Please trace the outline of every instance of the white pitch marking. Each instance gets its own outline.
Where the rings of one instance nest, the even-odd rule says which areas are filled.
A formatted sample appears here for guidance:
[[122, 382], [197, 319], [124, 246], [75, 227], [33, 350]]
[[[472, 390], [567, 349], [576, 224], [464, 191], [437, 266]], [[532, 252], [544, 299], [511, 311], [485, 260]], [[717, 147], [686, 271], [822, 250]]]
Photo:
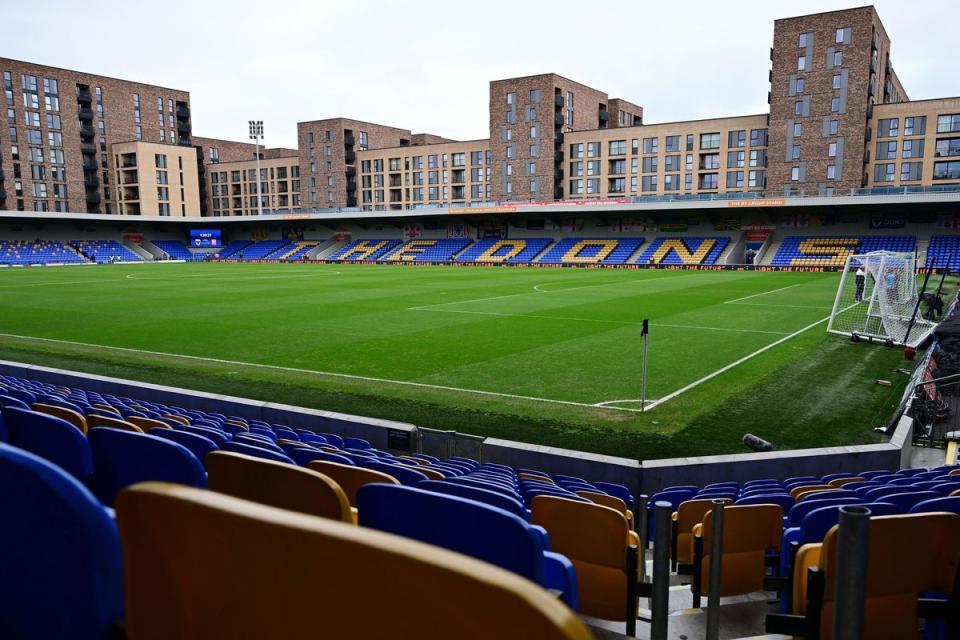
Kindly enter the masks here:
[[283, 274], [248, 277], [232, 275], [220, 275], [194, 274], [165, 277], [143, 277], [144, 274], [127, 274], [121, 278], [119, 275], [115, 278], [88, 280], [80, 279], [69, 281], [42, 282], [0, 285], [0, 289], [14, 289], [28, 287], [70, 285], [84, 285], [90, 283], [116, 283], [125, 280], [146, 280], [163, 281], [202, 277], [212, 281], [223, 279], [236, 280], [253, 280], [302, 277], [313, 277], [319, 275], [342, 275], [341, 271], [329, 272], [323, 271], [318, 273]]
[[[600, 407], [604, 407], [610, 405], [620, 404], [627, 403], [639, 403], [642, 401], [639, 399], [625, 399], [619, 400], [607, 401], [593, 404], [593, 406]], [[647, 403], [651, 403], [656, 400], [648, 398], [646, 401]]]
[[[641, 326], [638, 322], [576, 317], [538, 315], [532, 314], [513, 314], [509, 313], [450, 309], [437, 309], [418, 307], [412, 307], [407, 310], [432, 312], [437, 313], [448, 313], [502, 317], [524, 318], [537, 319], [587, 322], [613, 324], [624, 326]], [[705, 326], [669, 324], [655, 322], [651, 325], [655, 327], [668, 328], [702, 330], [744, 333], [754, 333], [778, 335], [786, 335], [786, 332], [714, 327]]]
[[806, 305], [799, 305], [777, 304], [762, 303], [740, 302], [724, 304], [735, 304], [739, 306], [755, 306], [762, 307], [785, 308], [819, 309], [831, 309], [833, 308], [828, 306]]
[[724, 304], [734, 304], [738, 303], [743, 300], [746, 300], [757, 297], [767, 295], [786, 290], [799, 286], [804, 283], [796, 283], [798, 284], [791, 285], [784, 287], [751, 295], [724, 302]]
[[[647, 411], [651, 410], [656, 407], [717, 376], [797, 336], [829, 320], [831, 316], [827, 316], [761, 348], [703, 377], [659, 399], [647, 407]], [[841, 313], [857, 305], [852, 305], [840, 311]]]
[[[409, 381], [397, 380], [351, 374], [313, 370], [275, 365], [252, 363], [222, 359], [140, 349], [93, 344], [84, 342], [0, 333], [0, 337], [4, 337], [89, 347], [132, 353], [180, 358], [198, 361], [289, 372], [354, 380], [394, 384], [398, 385], [458, 392], [478, 395], [516, 399], [589, 408], [597, 408], [594, 404], [488, 391]], [[607, 410], [640, 413], [639, 409], [612, 407], [602, 407]]]

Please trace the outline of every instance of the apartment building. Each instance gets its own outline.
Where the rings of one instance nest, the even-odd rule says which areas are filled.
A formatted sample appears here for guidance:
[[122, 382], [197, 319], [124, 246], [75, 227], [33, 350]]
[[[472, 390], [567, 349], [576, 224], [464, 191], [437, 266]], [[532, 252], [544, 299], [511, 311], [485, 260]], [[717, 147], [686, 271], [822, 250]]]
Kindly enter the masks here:
[[561, 199], [563, 193], [564, 135], [577, 130], [613, 128], [642, 124], [643, 108], [621, 99], [609, 99], [606, 93], [555, 74], [539, 75], [491, 81], [489, 92], [489, 125], [492, 168], [490, 184], [492, 198], [499, 200]]
[[865, 152], [870, 141], [868, 124], [876, 105], [907, 101], [907, 95], [893, 69], [890, 59], [890, 40], [873, 6], [775, 20], [773, 46], [771, 50], [770, 133], [770, 162], [768, 180], [770, 191], [788, 195], [800, 191], [830, 194], [864, 186]]
[[365, 150], [411, 145], [412, 133], [408, 130], [339, 117], [328, 119], [298, 123], [297, 127], [300, 156], [300, 172], [306, 181], [303, 192], [304, 206], [314, 208], [358, 206], [357, 185], [357, 153]]
[[263, 149], [259, 163], [259, 180], [257, 175], [258, 165], [257, 159], [228, 162], [220, 162], [206, 165], [206, 182], [209, 188], [208, 210], [212, 216], [242, 216], [257, 215], [261, 210], [265, 213], [291, 212], [301, 210], [301, 174], [300, 157], [296, 150], [284, 149]]
[[572, 199], [730, 192], [764, 191], [766, 184], [768, 138], [767, 115], [758, 115], [569, 132], [565, 135], [563, 199]]
[[868, 124], [868, 144], [865, 173], [866, 187], [894, 187], [932, 185], [960, 185], [960, 98], [943, 98], [877, 105], [873, 108], [873, 116]]
[[119, 201], [115, 177], [118, 168], [111, 147], [114, 143], [130, 141], [191, 146], [191, 126], [189, 92], [4, 58], [0, 58], [3, 89], [2, 103], [7, 125], [0, 135], [0, 209], [61, 212], [117, 213]]
[[451, 141], [422, 144], [417, 142], [437, 137], [418, 134], [413, 137], [414, 144], [383, 149], [373, 149], [357, 152], [360, 166], [360, 206], [366, 210], [401, 209], [440, 204], [462, 205], [490, 200], [491, 161], [489, 140]]
[[164, 144], [138, 141], [116, 142], [111, 145], [112, 163], [116, 168], [113, 182], [116, 186], [117, 213], [124, 215], [135, 215], [185, 217], [201, 217], [196, 155], [193, 148], [169, 143]]

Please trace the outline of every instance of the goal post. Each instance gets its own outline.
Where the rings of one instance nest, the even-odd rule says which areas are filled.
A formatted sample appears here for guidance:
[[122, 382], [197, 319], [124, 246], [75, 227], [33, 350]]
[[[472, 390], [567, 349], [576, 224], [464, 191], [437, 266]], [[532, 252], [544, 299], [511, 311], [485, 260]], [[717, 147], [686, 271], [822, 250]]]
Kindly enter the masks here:
[[879, 251], [866, 254], [848, 256], [843, 269], [827, 330], [835, 334], [873, 339], [900, 345], [915, 347], [925, 340], [936, 324], [918, 315], [920, 294], [917, 290], [916, 269], [916, 258], [914, 254]]

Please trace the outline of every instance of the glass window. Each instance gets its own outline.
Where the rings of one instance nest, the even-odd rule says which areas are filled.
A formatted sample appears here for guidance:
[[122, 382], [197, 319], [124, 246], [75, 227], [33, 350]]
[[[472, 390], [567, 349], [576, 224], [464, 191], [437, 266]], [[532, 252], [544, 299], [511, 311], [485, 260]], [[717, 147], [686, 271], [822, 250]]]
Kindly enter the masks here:
[[875, 165], [875, 173], [874, 178], [875, 182], [891, 182], [895, 180], [896, 163], [883, 163]]
[[960, 131], [960, 114], [947, 114], [945, 115], [939, 115], [937, 121], [937, 133], [946, 133]]
[[833, 89], [841, 89], [841, 81], [842, 79], [841, 74], [835, 74], [832, 78], [832, 85]]
[[728, 147], [742, 147], [746, 146], [746, 130], [736, 130], [728, 132]]
[[582, 157], [583, 153], [583, 143], [577, 143], [573, 144], [570, 144], [570, 158], [577, 158]]
[[751, 129], [751, 146], [767, 146], [768, 130], [765, 128], [761, 129]]
[[801, 148], [799, 144], [793, 144], [791, 151], [791, 156], [793, 160], [799, 160], [801, 153]]
[[810, 35], [809, 33], [801, 33], [799, 36], [799, 42], [798, 44], [799, 48], [806, 48], [808, 45], [808, 39]]
[[802, 133], [802, 123], [798, 122], [797, 121], [794, 125], [794, 130], [793, 134], [794, 138], [801, 137]]
[[609, 142], [609, 148], [608, 152], [610, 156], [622, 155], [626, 155], [626, 140], [616, 140]]
[[947, 161], [945, 162], [936, 162], [934, 165], [934, 171], [933, 180], [956, 180], [960, 179], [960, 161]]
[[700, 134], [700, 149], [716, 149], [720, 147], [720, 132], [708, 133]]
[[796, 82], [796, 92], [799, 93], [803, 93], [805, 89], [805, 79], [803, 78], [798, 78]]
[[798, 55], [797, 67], [798, 71], [802, 71], [805, 69], [806, 65], [806, 56], [804, 55], [800, 55], [799, 57]]
[[792, 167], [791, 170], [791, 180], [794, 181], [799, 181], [800, 177], [800, 171], [799, 167]]
[[878, 123], [878, 137], [896, 137], [899, 133], [899, 118], [891, 118], [889, 119], [880, 119]]
[[[828, 157], [836, 157], [837, 153], [837, 142], [830, 142], [828, 145]], [[895, 142], [894, 144], [894, 152], [895, 150]]]
[[840, 110], [840, 100], [838, 97], [834, 97], [831, 101], [831, 111], [834, 112], [839, 112]]
[[599, 157], [601, 153], [601, 149], [600, 142], [588, 142], [587, 145], [587, 157]]
[[843, 62], [843, 51], [835, 51], [834, 54], [834, 66], [841, 66]]
[[832, 165], [827, 165], [826, 172], [826, 180], [836, 180], [836, 165], [830, 164]]
[[838, 120], [834, 119], [831, 119], [829, 125], [829, 131], [830, 135], [834, 135], [838, 134]]
[[913, 117], [908, 117], [904, 118], [904, 135], [908, 136], [911, 135], [925, 135], [926, 116]]
[[922, 162], [905, 162], [901, 164], [901, 173], [900, 177], [901, 181], [909, 181], [920, 180], [922, 177]]
[[944, 139], [938, 139], [936, 142], [936, 146], [935, 157], [941, 157], [960, 156], [960, 138], [948, 138]]
[[643, 139], [643, 153], [647, 154], [652, 153], [658, 153], [659, 149], [659, 139], [656, 137], [648, 137]]

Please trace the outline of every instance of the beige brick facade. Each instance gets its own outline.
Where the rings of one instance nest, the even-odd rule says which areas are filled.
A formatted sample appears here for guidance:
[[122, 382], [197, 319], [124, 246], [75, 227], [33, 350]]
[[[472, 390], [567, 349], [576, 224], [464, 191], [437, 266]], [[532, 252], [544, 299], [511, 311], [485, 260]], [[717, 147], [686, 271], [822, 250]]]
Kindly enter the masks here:
[[489, 177], [491, 172], [489, 148], [489, 140], [480, 140], [397, 147], [357, 152], [360, 171], [360, 206], [366, 210], [399, 209], [417, 206], [449, 204], [457, 205], [488, 200]]
[[3, 91], [0, 101], [7, 125], [0, 134], [0, 209], [105, 213], [117, 213], [116, 169], [110, 147], [113, 142], [136, 140], [154, 143], [179, 143], [191, 148], [189, 92], [8, 59], [0, 57]]
[[767, 156], [767, 116], [761, 115], [570, 132], [565, 135], [563, 199], [569, 199], [758, 191], [764, 191]]
[[111, 144], [112, 163], [116, 167], [114, 183], [117, 187], [117, 213], [124, 215], [166, 216], [173, 217], [200, 217], [201, 213], [196, 156], [194, 148], [177, 145], [131, 141]]
[[257, 163], [256, 159], [233, 162], [221, 162], [217, 164], [209, 164], [205, 167], [209, 196], [208, 209], [213, 216], [242, 216], [257, 215], [259, 211], [257, 196], [260, 192], [263, 213], [283, 213], [301, 210], [301, 198], [300, 159], [296, 153], [291, 154], [289, 149], [271, 150], [263, 152], [264, 157], [259, 161], [261, 180], [257, 180]]

